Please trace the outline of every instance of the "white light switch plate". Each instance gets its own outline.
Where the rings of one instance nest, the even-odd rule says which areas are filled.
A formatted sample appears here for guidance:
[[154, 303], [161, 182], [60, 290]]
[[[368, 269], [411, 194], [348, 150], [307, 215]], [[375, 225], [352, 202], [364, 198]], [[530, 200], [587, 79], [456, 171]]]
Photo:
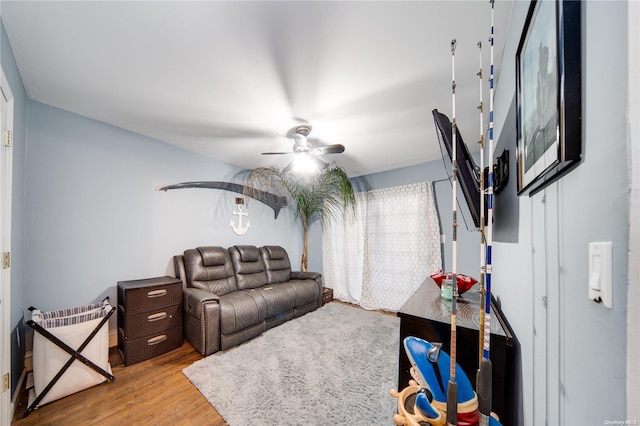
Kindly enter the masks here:
[[589, 244], [589, 263], [588, 294], [589, 299], [602, 303], [606, 308], [613, 308], [613, 289], [612, 285], [613, 281], [612, 258], [612, 242], [594, 242]]

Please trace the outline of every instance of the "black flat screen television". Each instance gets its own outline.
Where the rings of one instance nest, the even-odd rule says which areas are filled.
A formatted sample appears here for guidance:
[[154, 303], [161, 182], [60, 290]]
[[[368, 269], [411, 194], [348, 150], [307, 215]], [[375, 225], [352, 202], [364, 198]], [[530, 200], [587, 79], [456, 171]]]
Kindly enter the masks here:
[[[458, 168], [458, 181], [462, 191], [476, 228], [480, 228], [480, 181], [479, 168], [475, 163], [468, 149], [461, 136], [458, 128], [456, 126], [456, 143], [457, 149], [456, 160]], [[432, 112], [440, 143], [445, 146], [450, 159], [452, 162], [452, 125], [448, 117], [434, 109]], [[485, 212], [484, 216], [486, 225], [487, 211], [487, 203], [485, 198]]]

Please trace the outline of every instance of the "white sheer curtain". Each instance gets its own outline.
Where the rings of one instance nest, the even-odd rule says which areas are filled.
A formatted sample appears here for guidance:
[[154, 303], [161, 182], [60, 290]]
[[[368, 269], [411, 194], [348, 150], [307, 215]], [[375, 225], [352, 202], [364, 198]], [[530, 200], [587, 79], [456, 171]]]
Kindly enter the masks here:
[[333, 288], [333, 297], [339, 300], [351, 303], [360, 304], [361, 300], [364, 261], [366, 222], [366, 193], [356, 193], [357, 209], [355, 218], [348, 217], [345, 221], [336, 221], [323, 228], [323, 278], [325, 286]]
[[367, 309], [380, 309], [397, 311], [427, 276], [441, 268], [440, 232], [431, 182], [415, 184], [357, 193], [358, 210], [355, 220], [348, 219], [343, 222], [335, 222], [323, 230], [323, 256], [325, 285], [334, 289], [335, 299], [359, 304]]

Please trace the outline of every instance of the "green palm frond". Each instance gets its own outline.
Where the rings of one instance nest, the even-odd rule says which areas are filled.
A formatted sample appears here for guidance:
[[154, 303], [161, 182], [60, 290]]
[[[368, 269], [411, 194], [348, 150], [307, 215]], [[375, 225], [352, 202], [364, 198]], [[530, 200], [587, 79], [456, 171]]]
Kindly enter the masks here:
[[335, 166], [330, 166], [319, 174], [310, 176], [299, 176], [293, 173], [286, 173], [276, 167], [264, 167], [253, 169], [247, 178], [245, 184], [247, 196], [256, 189], [265, 190], [287, 198], [294, 209], [294, 213], [307, 225], [319, 220], [324, 224], [333, 219], [345, 214], [349, 211], [355, 212], [355, 193], [346, 172], [342, 168]]
[[334, 163], [318, 174], [309, 176], [302, 176], [291, 173], [287, 173], [276, 167], [262, 167], [254, 169], [249, 173], [245, 183], [245, 192], [247, 196], [251, 196], [252, 191], [259, 190], [267, 191], [286, 198], [290, 205], [294, 209], [295, 217], [301, 219], [305, 240], [302, 269], [306, 271], [306, 250], [307, 232], [309, 225], [319, 219], [323, 227], [332, 220], [349, 214], [355, 216], [356, 199], [353, 187], [345, 171]]

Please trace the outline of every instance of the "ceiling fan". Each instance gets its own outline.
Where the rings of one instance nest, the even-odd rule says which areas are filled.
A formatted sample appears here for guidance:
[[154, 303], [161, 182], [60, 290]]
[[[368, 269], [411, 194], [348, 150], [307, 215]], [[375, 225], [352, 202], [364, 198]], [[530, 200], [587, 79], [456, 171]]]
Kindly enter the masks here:
[[306, 124], [297, 126], [292, 129], [286, 134], [294, 139], [294, 143], [291, 152], [263, 152], [262, 155], [286, 155], [293, 154], [296, 156], [293, 161], [288, 164], [283, 171], [287, 172], [291, 170], [306, 172], [314, 170], [324, 170], [330, 164], [316, 157], [328, 154], [338, 154], [344, 152], [345, 148], [343, 144], [336, 144], [319, 147], [313, 147], [310, 143], [307, 138], [311, 130], [311, 125]]

